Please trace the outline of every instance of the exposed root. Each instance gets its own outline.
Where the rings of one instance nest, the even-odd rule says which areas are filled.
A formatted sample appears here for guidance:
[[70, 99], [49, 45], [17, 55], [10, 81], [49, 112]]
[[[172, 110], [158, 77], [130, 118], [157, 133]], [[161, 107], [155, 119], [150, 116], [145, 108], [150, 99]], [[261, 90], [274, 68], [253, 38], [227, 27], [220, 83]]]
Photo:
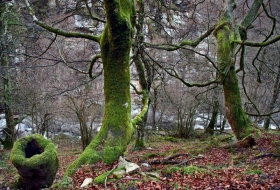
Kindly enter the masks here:
[[256, 145], [256, 143], [255, 139], [251, 136], [248, 136], [244, 138], [234, 144], [225, 146], [222, 148], [250, 148]]

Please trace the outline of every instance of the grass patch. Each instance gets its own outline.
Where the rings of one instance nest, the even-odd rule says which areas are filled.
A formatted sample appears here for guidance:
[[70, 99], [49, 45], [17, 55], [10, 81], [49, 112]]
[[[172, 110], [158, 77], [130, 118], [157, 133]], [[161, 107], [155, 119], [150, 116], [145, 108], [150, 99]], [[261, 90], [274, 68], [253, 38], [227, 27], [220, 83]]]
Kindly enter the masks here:
[[251, 169], [253, 170], [249, 169], [248, 170], [247, 169], [245, 173], [251, 175], [259, 174], [257, 175], [259, 175], [263, 173], [261, 169]]

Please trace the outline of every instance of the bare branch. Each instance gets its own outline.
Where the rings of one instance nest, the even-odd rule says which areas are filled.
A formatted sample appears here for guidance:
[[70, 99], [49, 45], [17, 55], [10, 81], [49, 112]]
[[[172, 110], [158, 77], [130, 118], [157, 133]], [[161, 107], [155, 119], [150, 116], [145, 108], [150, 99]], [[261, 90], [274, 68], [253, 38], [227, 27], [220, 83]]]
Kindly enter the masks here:
[[280, 40], [280, 35], [277, 36], [271, 40], [270, 41], [260, 42], [254, 42], [246, 41], [244, 42], [239, 40], [235, 40], [232, 42], [242, 45], [244, 45], [252, 47], [264, 47], [272, 44]]
[[33, 20], [34, 23], [47, 30], [50, 32], [66, 37], [83, 38], [87, 39], [92, 40], [99, 43], [100, 41], [100, 36], [97, 36], [89, 34], [82, 33], [76, 32], [71, 32], [52, 27], [41, 21], [39, 21], [34, 12], [31, 6], [28, 1], [29, 0], [25, 0], [26, 5], [28, 9], [30, 15], [32, 16]]
[[278, 110], [276, 111], [262, 114], [258, 113], [260, 114], [256, 114], [245, 112], [245, 113], [250, 116], [270, 116], [274, 114], [280, 113], [280, 110]]
[[136, 93], [136, 94], [140, 95], [143, 94], [143, 91], [138, 91], [138, 90], [134, 84], [130, 83], [130, 85], [134, 90]]
[[167, 44], [157, 45], [146, 43], [144, 44], [148, 47], [158, 49], [169, 51], [174, 51], [179, 49], [185, 46], [188, 46], [195, 47], [202, 41], [210, 35], [214, 30], [216, 26], [212, 26], [212, 27], [207, 30], [207, 31], [194, 41], [186, 40], [185, 40], [178, 44]]
[[92, 71], [94, 63], [98, 60], [97, 59], [101, 58], [101, 54], [99, 54], [95, 56], [91, 61], [88, 72], [91, 79], [92, 77], [93, 79]]
[[102, 23], [106, 23], [106, 21], [93, 15], [88, 4], [87, 0], [84, 0], [84, 2], [86, 6], [88, 12], [91, 18], [91, 19], [102, 22]]
[[172, 70], [164, 68], [161, 64], [160, 64], [156, 61], [145, 51], [145, 53], [152, 61], [153, 59], [153, 62], [157, 65], [169, 75], [173, 77], [174, 77], [180, 81], [185, 85], [189, 87], [203, 87], [208, 86], [212, 84], [215, 84], [220, 83], [220, 80], [216, 80], [210, 81], [206, 83], [202, 84], [194, 83], [193, 84], [186, 82], [183, 78], [179, 76], [175, 69], [170, 69]]
[[46, 50], [42, 52], [39, 56], [40, 57], [45, 53], [46, 53], [53, 43], [54, 42], [55, 42], [57, 35], [56, 33], [53, 39], [46, 49], [44, 49]]

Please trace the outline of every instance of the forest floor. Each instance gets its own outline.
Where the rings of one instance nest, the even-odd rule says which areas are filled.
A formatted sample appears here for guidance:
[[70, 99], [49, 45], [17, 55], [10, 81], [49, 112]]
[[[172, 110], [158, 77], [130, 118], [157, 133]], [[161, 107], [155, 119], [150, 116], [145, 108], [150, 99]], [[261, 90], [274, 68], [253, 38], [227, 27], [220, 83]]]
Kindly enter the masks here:
[[[111, 173], [106, 177], [106, 182], [98, 185], [93, 183], [84, 188], [80, 188], [85, 178], [94, 178], [116, 167], [117, 162], [110, 165], [106, 165], [101, 162], [91, 165], [85, 165], [76, 172], [70, 180], [61, 182], [64, 173], [69, 164], [75, 160], [82, 151], [78, 142], [70, 138], [59, 138], [53, 142], [58, 145], [58, 152], [60, 164], [54, 183], [61, 189], [130, 189], [128, 190], [140, 189], [160, 190], [169, 189], [269, 189], [273, 190], [280, 189], [280, 132], [275, 132], [263, 133], [261, 137], [256, 139], [257, 145], [251, 148], [223, 148], [223, 146], [229, 145], [230, 141], [222, 143], [219, 141], [225, 137], [221, 135], [203, 140], [192, 139], [188, 140], [154, 135], [150, 136], [149, 140], [146, 144], [146, 149], [137, 150], [133, 149], [133, 144], [130, 145], [125, 157], [129, 161], [140, 165], [140, 170], [131, 174], [126, 174], [117, 180]], [[18, 177], [16, 170], [9, 161], [9, 151], [2, 151], [0, 154], [0, 190], [12, 189], [13, 184]]]

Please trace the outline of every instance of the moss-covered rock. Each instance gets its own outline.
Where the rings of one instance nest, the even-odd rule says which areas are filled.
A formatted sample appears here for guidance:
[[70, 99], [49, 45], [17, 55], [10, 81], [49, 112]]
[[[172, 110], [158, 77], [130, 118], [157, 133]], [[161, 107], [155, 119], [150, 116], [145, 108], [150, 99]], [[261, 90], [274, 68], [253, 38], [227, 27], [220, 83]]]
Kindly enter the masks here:
[[14, 146], [11, 153], [10, 159], [12, 163], [17, 169], [20, 176], [18, 187], [20, 188], [27, 189], [39, 189], [51, 186], [55, 177], [59, 164], [56, 150], [54, 144], [50, 141], [46, 139], [41, 135], [37, 134], [34, 134], [27, 137], [22, 138], [15, 142]]

